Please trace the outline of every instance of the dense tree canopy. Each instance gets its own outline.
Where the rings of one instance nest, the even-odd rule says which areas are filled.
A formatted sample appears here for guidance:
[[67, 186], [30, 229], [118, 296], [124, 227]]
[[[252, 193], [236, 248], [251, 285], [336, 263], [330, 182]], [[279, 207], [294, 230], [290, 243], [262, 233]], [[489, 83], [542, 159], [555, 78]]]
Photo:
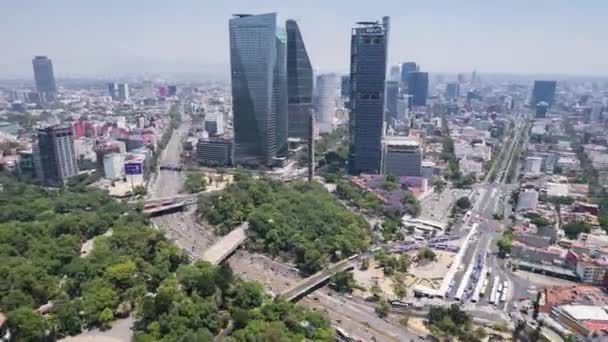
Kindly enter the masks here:
[[[84, 188], [50, 190], [17, 182], [11, 178], [0, 175], [0, 256], [3, 261], [0, 265], [0, 312], [5, 312], [13, 336], [20, 341], [46, 341], [69, 335], [75, 335], [87, 328], [108, 326], [113, 319], [133, 313], [138, 320], [135, 327], [136, 341], [209, 341], [232, 321], [235, 327], [234, 334], [226, 340], [241, 341], [264, 340], [264, 336], [285, 336], [289, 339], [302, 340], [302, 336], [318, 341], [330, 341], [332, 336], [328, 322], [321, 316], [289, 303], [271, 301], [260, 284], [247, 282], [235, 277], [228, 267], [215, 267], [203, 262], [190, 263], [180, 249], [165, 239], [161, 232], [152, 229], [140, 212], [114, 201], [103, 192]], [[51, 302], [52, 308], [42, 315], [34, 309]], [[81, 254], [83, 243], [93, 238], [93, 248]]]
[[255, 179], [247, 175], [235, 177], [236, 181], [219, 194], [203, 198], [199, 203], [199, 213], [212, 224], [217, 226], [219, 233], [226, 233], [241, 222], [248, 220], [250, 224], [249, 233], [251, 238], [250, 247], [267, 253], [274, 256], [282, 256], [295, 261], [302, 273], [309, 274], [319, 271], [324, 263], [341, 259], [359, 252], [368, 246], [370, 238], [365, 220], [342, 207], [319, 183], [297, 182], [286, 185], [265, 178]]

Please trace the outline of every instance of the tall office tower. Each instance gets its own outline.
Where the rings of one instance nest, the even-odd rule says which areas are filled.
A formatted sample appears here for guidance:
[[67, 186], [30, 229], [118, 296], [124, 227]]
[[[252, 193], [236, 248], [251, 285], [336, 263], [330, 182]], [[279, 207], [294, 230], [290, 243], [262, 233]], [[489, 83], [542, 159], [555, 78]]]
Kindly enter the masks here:
[[603, 108], [604, 107], [602, 102], [596, 100], [591, 103], [590, 112], [590, 121], [593, 123], [597, 123], [601, 121]]
[[287, 152], [287, 86], [286, 63], [286, 42], [285, 31], [276, 25], [276, 13], [258, 15], [237, 15], [229, 21], [231, 69], [235, 154], [236, 164], [273, 166], [281, 162], [281, 157]]
[[460, 84], [457, 82], [448, 82], [446, 86], [446, 98], [451, 99], [455, 99], [459, 97], [460, 95]]
[[400, 79], [400, 73], [401, 73], [399, 65], [394, 65], [392, 66], [391, 66], [389, 74], [389, 81], [399, 81]]
[[306, 140], [309, 138], [309, 121], [312, 114], [313, 106], [312, 102], [313, 84], [313, 71], [298, 25], [293, 19], [286, 22], [287, 42], [287, 74], [288, 96], [288, 137]]
[[547, 102], [543, 101], [542, 101], [536, 104], [536, 110], [535, 117], [538, 118], [545, 118], [549, 106]]
[[128, 100], [130, 96], [129, 91], [129, 85], [126, 83], [120, 83], [119, 85], [118, 83], [117, 95], [118, 99], [122, 101], [124, 101]]
[[74, 146], [72, 129], [69, 127], [52, 126], [45, 128], [39, 129], [37, 135], [37, 140], [33, 146], [33, 154], [34, 166], [38, 178], [43, 184], [54, 186], [62, 186], [67, 179], [78, 174], [78, 169]]
[[413, 97], [413, 106], [426, 106], [426, 102], [428, 95], [428, 73], [422, 72], [417, 71], [408, 73], [406, 78], [407, 90], [407, 94], [412, 95]]
[[52, 60], [45, 56], [35, 56], [32, 61], [34, 73], [35, 82], [38, 93], [46, 100], [50, 101], [55, 98], [56, 90], [56, 86], [53, 69]]
[[550, 107], [553, 104], [555, 99], [556, 85], [556, 81], [537, 80], [534, 83], [533, 89], [531, 97], [530, 105], [534, 106], [538, 103], [542, 101], [547, 102]]
[[111, 100], [116, 100], [118, 97], [118, 84], [116, 83], [108, 83], [108, 95], [113, 99]]
[[341, 97], [344, 99], [348, 99], [350, 94], [350, 84], [349, 86], [350, 80], [350, 76], [348, 75], [344, 75], [342, 76], [341, 77]]
[[349, 173], [358, 174], [362, 172], [371, 173], [381, 173], [382, 143], [384, 120], [384, 107], [386, 64], [386, 27], [375, 22], [359, 22], [356, 27], [352, 29], [351, 47], [350, 106], [351, 111], [349, 119], [350, 140], [349, 159]]
[[390, 123], [398, 119], [397, 108], [397, 103], [399, 95], [399, 81], [394, 81], [390, 80], [386, 82], [386, 104], [385, 102], [387, 116], [386, 119], [388, 123]]
[[317, 108], [315, 113], [316, 115], [316, 124], [319, 130], [319, 133], [327, 133], [333, 130], [334, 126], [335, 116], [340, 97], [341, 81], [343, 80], [336, 74], [323, 74], [317, 76], [317, 98], [316, 102]]
[[406, 89], [407, 81], [407, 75], [412, 72], [416, 72], [420, 70], [419, 69], [418, 65], [414, 62], [403, 62], [401, 68], [401, 79], [403, 86], [404, 84], [404, 89]]
[[177, 94], [177, 86], [175, 85], [169, 85], [168, 88], [168, 95], [171, 96], [176, 96]]

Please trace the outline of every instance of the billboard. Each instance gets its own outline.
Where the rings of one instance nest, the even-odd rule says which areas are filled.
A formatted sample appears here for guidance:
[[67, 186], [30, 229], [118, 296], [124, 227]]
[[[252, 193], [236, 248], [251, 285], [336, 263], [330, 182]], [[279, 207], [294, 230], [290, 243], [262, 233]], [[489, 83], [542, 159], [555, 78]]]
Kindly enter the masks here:
[[125, 163], [125, 174], [129, 175], [133, 175], [142, 174], [143, 172], [143, 170], [142, 163], [136, 162], [138, 163]]

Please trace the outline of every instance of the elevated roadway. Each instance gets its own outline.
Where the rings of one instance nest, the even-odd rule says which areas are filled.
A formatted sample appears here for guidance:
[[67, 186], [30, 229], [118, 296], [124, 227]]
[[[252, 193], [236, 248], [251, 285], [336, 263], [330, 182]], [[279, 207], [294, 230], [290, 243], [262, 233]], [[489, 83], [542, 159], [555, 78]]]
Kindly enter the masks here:
[[280, 298], [290, 301], [296, 301], [298, 300], [307, 294], [313, 291], [329, 280], [333, 275], [340, 272], [354, 269], [355, 263], [351, 258], [340, 261], [327, 267], [321, 271], [309, 277], [304, 279], [297, 283], [295, 285], [279, 294]]
[[244, 243], [247, 238], [247, 230], [249, 226], [249, 222], [245, 222], [223, 237], [203, 253], [201, 259], [215, 265], [217, 265], [224, 261], [229, 256], [240, 246]]

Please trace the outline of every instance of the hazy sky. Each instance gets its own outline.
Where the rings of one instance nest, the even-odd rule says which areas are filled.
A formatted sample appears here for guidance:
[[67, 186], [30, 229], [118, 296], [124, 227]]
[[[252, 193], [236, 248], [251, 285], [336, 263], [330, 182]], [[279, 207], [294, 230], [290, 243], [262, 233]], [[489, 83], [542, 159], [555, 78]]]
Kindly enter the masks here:
[[281, 21], [292, 17], [298, 21], [313, 64], [320, 71], [347, 71], [349, 62], [350, 29], [357, 20], [379, 20], [384, 15], [391, 15], [390, 63], [413, 59], [425, 70], [435, 72], [469, 72], [474, 69], [484, 72], [608, 75], [608, 0], [366, 0], [67, 0], [0, 0], [0, 77], [32, 77], [31, 57], [38, 54], [47, 55], [53, 60], [56, 77], [95, 75], [117, 75], [128, 72], [196, 72], [204, 69], [228, 72], [228, 20], [233, 13], [255, 13], [278, 12]]

